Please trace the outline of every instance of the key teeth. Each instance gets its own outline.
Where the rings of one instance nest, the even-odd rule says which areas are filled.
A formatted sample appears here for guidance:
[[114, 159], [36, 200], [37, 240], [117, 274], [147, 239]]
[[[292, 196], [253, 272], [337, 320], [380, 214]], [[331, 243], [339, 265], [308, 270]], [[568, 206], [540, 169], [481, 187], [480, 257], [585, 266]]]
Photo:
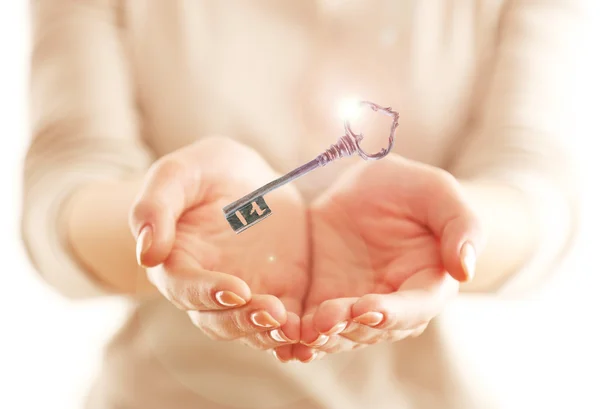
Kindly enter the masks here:
[[351, 156], [358, 151], [358, 147], [356, 141], [352, 137], [348, 135], [344, 135], [338, 139], [337, 143], [332, 145], [323, 153], [319, 157], [319, 163], [322, 167], [333, 161], [344, 157]]

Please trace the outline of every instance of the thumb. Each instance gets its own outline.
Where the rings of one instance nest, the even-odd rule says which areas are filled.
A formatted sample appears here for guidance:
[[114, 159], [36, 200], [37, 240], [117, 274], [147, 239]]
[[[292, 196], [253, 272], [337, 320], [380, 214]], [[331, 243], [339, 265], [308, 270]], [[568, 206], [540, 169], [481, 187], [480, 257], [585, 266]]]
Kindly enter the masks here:
[[132, 206], [129, 216], [129, 223], [131, 231], [136, 239], [136, 254], [139, 265], [147, 267], [153, 267], [162, 263], [167, 258], [171, 251], [175, 240], [176, 224], [183, 212], [195, 202], [200, 194], [200, 171], [197, 166], [186, 166], [186, 161], [175, 153], [159, 160], [149, 169], [143, 188]]
[[431, 198], [427, 206], [427, 210], [430, 227], [440, 240], [442, 261], [446, 270], [453, 278], [460, 282], [471, 281], [474, 277], [477, 258], [483, 249], [484, 240], [480, 222], [467, 200], [462, 187], [453, 177], [443, 177], [436, 190], [435, 197]]
[[452, 277], [460, 282], [464, 282], [471, 281], [475, 274], [476, 260], [482, 248], [479, 230], [479, 225], [476, 219], [468, 214], [463, 214], [453, 219], [446, 224], [440, 239], [441, 245], [442, 260], [445, 268]]

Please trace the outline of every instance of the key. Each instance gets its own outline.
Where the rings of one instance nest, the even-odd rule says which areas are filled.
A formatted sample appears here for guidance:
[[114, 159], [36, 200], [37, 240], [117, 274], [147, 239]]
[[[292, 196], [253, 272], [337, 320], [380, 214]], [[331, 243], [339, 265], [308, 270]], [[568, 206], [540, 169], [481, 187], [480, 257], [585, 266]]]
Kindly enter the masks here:
[[356, 153], [364, 160], [378, 160], [386, 156], [392, 149], [394, 145], [395, 133], [398, 126], [399, 114], [388, 107], [384, 108], [371, 102], [361, 101], [358, 106], [367, 106], [376, 112], [380, 112], [393, 118], [387, 147], [374, 154], [369, 154], [361, 149], [360, 142], [365, 138], [362, 133], [355, 133], [352, 129], [348, 118], [344, 121], [345, 135], [339, 138], [336, 144], [332, 145], [314, 159], [265, 185], [224, 207], [223, 211], [227, 221], [236, 234], [238, 234], [251, 227], [272, 214], [271, 210], [264, 199], [266, 194], [316, 169], [324, 166], [338, 159], [350, 156]]

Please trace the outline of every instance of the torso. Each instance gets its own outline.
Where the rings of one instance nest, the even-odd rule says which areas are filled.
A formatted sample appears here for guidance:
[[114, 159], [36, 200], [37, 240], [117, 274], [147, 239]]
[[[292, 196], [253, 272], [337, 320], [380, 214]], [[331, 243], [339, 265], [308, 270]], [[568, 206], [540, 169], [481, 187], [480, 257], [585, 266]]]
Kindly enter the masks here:
[[[256, 148], [280, 173], [288, 171], [318, 155], [344, 133], [337, 111], [341, 99], [357, 96], [399, 110], [401, 119], [394, 151], [410, 158], [443, 167], [467, 130], [472, 106], [478, 103], [481, 85], [493, 57], [489, 50], [497, 33], [503, 4], [501, 0], [362, 1], [186, 0], [155, 1], [129, 0], [125, 7], [125, 39], [136, 84], [144, 139], [159, 156], [206, 136], [217, 134], [235, 138]], [[105, 374], [97, 392], [124, 408], [299, 408], [380, 408], [479, 407], [466, 388], [457, 395], [456, 386], [448, 384], [455, 370], [442, 348], [444, 336], [435, 324], [419, 339], [334, 356], [310, 365], [280, 364], [264, 353], [231, 344], [214, 343], [204, 338], [183, 315], [162, 300], [141, 304], [108, 349]], [[299, 179], [297, 184], [308, 198], [315, 195], [356, 158], [317, 169], [318, 175]]]
[[[485, 54], [496, 34], [501, 2], [465, 0], [455, 2], [439, 1], [424, 2], [379, 0], [366, 2], [358, 0], [340, 1], [187, 1], [151, 2], [132, 0], [126, 10], [127, 35], [131, 53], [133, 76], [137, 82], [145, 136], [150, 146], [161, 155], [205, 136], [217, 134], [237, 139], [254, 147], [280, 172], [285, 172], [313, 158], [344, 133], [337, 110], [342, 99], [358, 97], [392, 107], [402, 115], [395, 150], [406, 157], [443, 167], [455, 142], [465, 130], [472, 104], [476, 103], [475, 85], [482, 77], [491, 56]], [[320, 171], [319, 180], [326, 185], [353, 160], [347, 160]], [[307, 178], [310, 183], [297, 182], [301, 189], [310, 190], [316, 179]]]

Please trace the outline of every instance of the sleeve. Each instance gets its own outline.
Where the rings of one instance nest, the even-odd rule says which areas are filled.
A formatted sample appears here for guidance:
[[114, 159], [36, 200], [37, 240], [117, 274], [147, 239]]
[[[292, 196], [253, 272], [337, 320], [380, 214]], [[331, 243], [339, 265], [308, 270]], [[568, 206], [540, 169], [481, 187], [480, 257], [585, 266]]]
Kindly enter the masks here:
[[33, 32], [32, 36], [30, 92], [31, 140], [25, 158], [23, 180], [23, 195], [21, 223], [23, 242], [31, 263], [44, 279], [60, 293], [69, 298], [82, 298], [103, 295], [104, 291], [78, 263], [65, 241], [62, 219], [67, 199], [78, 186], [92, 180], [123, 177], [147, 169], [153, 155], [139, 139], [135, 99], [126, 56], [121, 39], [123, 29], [119, 22], [119, 5], [116, 0], [40, 0], [30, 2]]
[[486, 84], [482, 99], [478, 100], [472, 126], [448, 170], [459, 179], [496, 181], [507, 184], [520, 190], [529, 201], [541, 239], [535, 253], [517, 274], [504, 284], [498, 293], [510, 296], [530, 291], [543, 281], [569, 250], [578, 229], [580, 210], [576, 151], [577, 137], [574, 133], [578, 110], [579, 68], [584, 62], [584, 30], [591, 1], [579, 0], [509, 0], [503, 15], [494, 52], [492, 68], [484, 80]]

